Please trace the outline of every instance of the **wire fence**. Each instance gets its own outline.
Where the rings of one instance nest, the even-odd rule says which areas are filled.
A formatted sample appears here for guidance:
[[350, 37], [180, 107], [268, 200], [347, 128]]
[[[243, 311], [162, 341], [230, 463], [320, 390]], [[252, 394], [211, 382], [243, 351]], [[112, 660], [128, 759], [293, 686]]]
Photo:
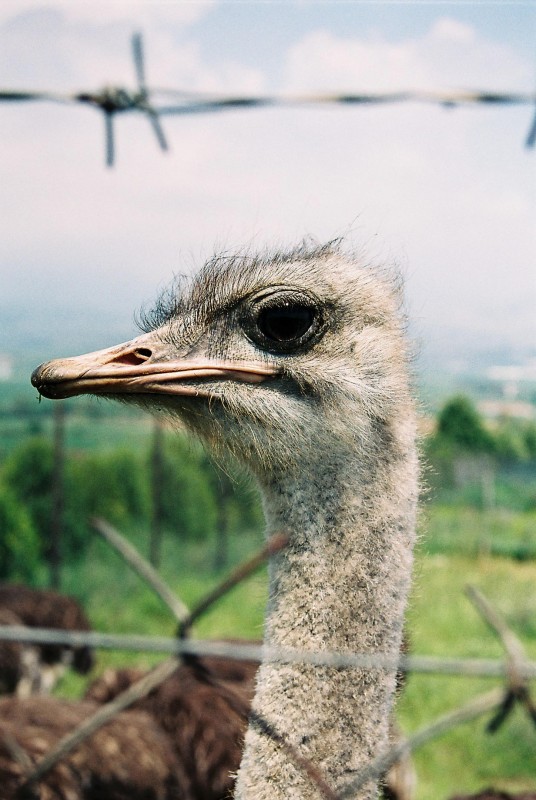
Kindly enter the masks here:
[[178, 624], [177, 638], [138, 636], [39, 629], [19, 626], [0, 626], [0, 641], [15, 641], [36, 644], [52, 644], [166, 653], [171, 656], [102, 707], [61, 740], [35, 765], [31, 765], [26, 754], [18, 751], [16, 743], [5, 741], [13, 757], [21, 766], [23, 775], [22, 791], [38, 783], [58, 762], [118, 714], [145, 696], [174, 673], [184, 657], [217, 656], [239, 660], [287, 663], [301, 663], [338, 669], [367, 669], [502, 679], [502, 685], [435, 719], [431, 723], [392, 745], [349, 782], [343, 789], [334, 790], [317, 766], [307, 759], [259, 714], [231, 692], [225, 698], [243, 718], [278, 745], [327, 800], [351, 800], [370, 781], [377, 781], [397, 762], [428, 742], [467, 722], [488, 714], [494, 714], [487, 726], [491, 733], [503, 724], [516, 706], [520, 706], [536, 726], [536, 707], [530, 692], [529, 681], [536, 678], [536, 663], [528, 659], [523, 645], [486, 598], [474, 586], [467, 587], [467, 595], [477, 610], [500, 640], [506, 652], [505, 660], [463, 659], [403, 655], [395, 659], [382, 654], [314, 652], [247, 643], [188, 639], [192, 624], [234, 587], [254, 573], [269, 557], [286, 546], [289, 537], [284, 533], [275, 534], [259, 552], [238, 567], [190, 611], [141, 555], [106, 520], [94, 519], [93, 527], [151, 587], [165, 604]]
[[[230, 643], [224, 640], [185, 639], [127, 634], [111, 634], [95, 632], [80, 632], [18, 626], [0, 626], [0, 641], [11, 641], [43, 645], [52, 644], [71, 647], [88, 647], [105, 650], [134, 651], [165, 655], [232, 658], [241, 661], [271, 661], [279, 663], [297, 663], [336, 669], [381, 669], [392, 672], [398, 668], [403, 671], [429, 675], [460, 676], [471, 678], [508, 678], [510, 674], [508, 663], [499, 659], [486, 659], [448, 658], [432, 656], [401, 656], [395, 659], [390, 656], [352, 653], [304, 651], [291, 648], [282, 648], [252, 643]], [[519, 667], [521, 677], [526, 680], [536, 679], [536, 661], [525, 660]]]
[[[188, 92], [179, 89], [149, 88], [146, 81], [145, 60], [141, 35], [137, 33], [132, 36], [132, 53], [137, 86], [135, 90], [122, 86], [107, 86], [100, 89], [73, 93], [61, 93], [46, 91], [0, 90], [0, 102], [25, 102], [40, 101], [74, 105], [88, 105], [103, 112], [105, 127], [105, 158], [107, 167], [113, 166], [115, 158], [115, 144], [113, 122], [115, 115], [130, 112], [140, 113], [149, 120], [160, 148], [164, 151], [170, 149], [161, 124], [161, 117], [262, 108], [284, 108], [326, 105], [355, 106], [388, 105], [407, 103], [419, 103], [451, 109], [467, 106], [536, 106], [536, 92], [503, 92], [460, 90], [446, 91], [410, 90], [382, 92], [320, 93], [281, 95], [222, 95]], [[535, 113], [525, 140], [525, 147], [533, 148], [536, 142], [536, 117]]]

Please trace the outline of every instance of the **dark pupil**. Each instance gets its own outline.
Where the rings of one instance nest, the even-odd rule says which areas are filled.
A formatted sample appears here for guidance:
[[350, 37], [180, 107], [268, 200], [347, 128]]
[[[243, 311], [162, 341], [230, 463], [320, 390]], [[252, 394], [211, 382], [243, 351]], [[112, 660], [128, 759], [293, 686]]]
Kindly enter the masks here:
[[268, 338], [280, 342], [290, 342], [300, 338], [312, 325], [314, 318], [314, 312], [312, 308], [305, 306], [289, 306], [276, 307], [268, 308], [261, 312], [258, 319], [258, 324], [260, 331]]

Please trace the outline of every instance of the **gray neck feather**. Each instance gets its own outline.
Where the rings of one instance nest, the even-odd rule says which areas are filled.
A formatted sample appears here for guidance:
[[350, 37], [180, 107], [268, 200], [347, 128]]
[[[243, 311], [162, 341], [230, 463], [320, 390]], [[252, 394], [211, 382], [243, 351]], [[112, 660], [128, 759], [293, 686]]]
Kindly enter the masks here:
[[[302, 480], [274, 482], [264, 487], [264, 502], [269, 534], [283, 529], [291, 533], [291, 544], [270, 564], [270, 590], [265, 633], [266, 644], [315, 651], [331, 651], [398, 655], [412, 560], [417, 474], [411, 414], [400, 424], [392, 439], [391, 452], [369, 449], [377, 455], [347, 454], [329, 464], [319, 464]], [[396, 675], [382, 670], [338, 670], [298, 664], [264, 663], [260, 669], [253, 709], [318, 769], [335, 791], [341, 791], [386, 745], [388, 721]], [[251, 724], [247, 733], [245, 751], [237, 781], [235, 797], [239, 800], [313, 800], [324, 796], [281, 747]], [[376, 787], [370, 784], [359, 793], [360, 800], [376, 797]]]

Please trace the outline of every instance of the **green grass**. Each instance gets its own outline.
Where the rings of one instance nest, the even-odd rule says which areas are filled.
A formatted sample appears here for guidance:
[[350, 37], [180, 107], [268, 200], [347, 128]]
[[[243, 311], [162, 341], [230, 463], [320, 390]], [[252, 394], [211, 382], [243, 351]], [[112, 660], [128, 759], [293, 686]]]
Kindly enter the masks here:
[[[436, 555], [419, 558], [416, 565], [414, 585], [408, 616], [408, 626], [412, 652], [439, 656], [499, 658], [504, 654], [497, 638], [487, 627], [464, 594], [465, 585], [472, 582], [490, 599], [525, 645], [530, 658], [536, 659], [536, 628], [534, 624], [536, 567], [533, 563], [515, 564], [510, 560], [485, 556], [475, 559], [459, 556]], [[419, 781], [418, 800], [434, 800], [448, 797], [458, 791], [472, 791], [491, 784], [512, 790], [523, 788], [536, 790], [536, 728], [520, 710], [516, 712], [494, 736], [485, 732], [485, 718], [463, 726], [416, 752], [415, 759]], [[436, 717], [498, 684], [493, 680], [411, 675], [398, 706], [402, 728], [409, 733], [429, 723]]]
[[451, 506], [443, 504], [430, 504], [423, 512], [419, 548], [422, 553], [430, 555], [441, 553], [448, 554], [463, 554], [473, 557], [489, 554], [509, 557], [520, 561], [536, 559], [536, 511], [519, 512], [502, 507], [485, 511], [474, 507], [464, 506]]

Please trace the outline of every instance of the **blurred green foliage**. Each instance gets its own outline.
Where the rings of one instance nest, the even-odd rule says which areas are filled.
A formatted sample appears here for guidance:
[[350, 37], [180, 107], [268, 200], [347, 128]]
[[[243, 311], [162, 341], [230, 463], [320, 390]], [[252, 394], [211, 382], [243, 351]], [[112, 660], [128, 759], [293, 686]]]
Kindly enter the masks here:
[[528, 512], [536, 510], [536, 428], [535, 422], [507, 417], [497, 419], [492, 424], [485, 421], [469, 398], [462, 396], [456, 396], [447, 402], [439, 412], [435, 429], [423, 442], [424, 483], [428, 490], [428, 500], [445, 506], [470, 507], [483, 509], [500, 508]]
[[34, 576], [39, 564], [39, 540], [30, 516], [13, 492], [4, 485], [0, 484], [0, 579], [20, 580], [25, 581], [31, 580]]
[[458, 395], [449, 400], [439, 412], [435, 438], [454, 448], [471, 452], [485, 452], [489, 453], [494, 451], [493, 437], [485, 427], [482, 419], [478, 413], [476, 408], [469, 398], [462, 395]]
[[37, 534], [37, 553], [39, 558], [43, 558], [46, 554], [52, 507], [52, 490], [53, 452], [52, 443], [44, 438], [34, 437], [24, 442], [19, 449], [12, 453], [5, 463], [0, 477], [2, 481], [30, 518], [33, 528]]
[[[219, 509], [221, 504], [225, 529], [236, 531], [262, 527], [262, 515], [258, 497], [246, 478], [235, 468], [227, 464], [224, 472], [212, 462], [198, 443], [179, 433], [164, 436], [162, 457], [163, 465], [160, 490], [161, 506], [161, 523], [165, 533], [185, 540], [212, 541], [216, 533]], [[150, 448], [133, 450], [122, 447], [101, 453], [77, 451], [67, 456], [64, 472], [64, 505], [61, 553], [64, 563], [83, 558], [93, 535], [90, 525], [91, 517], [102, 516], [125, 532], [137, 527], [149, 529], [152, 510]], [[6, 513], [14, 520], [17, 510], [21, 518], [17, 525], [22, 528], [25, 519], [29, 530], [15, 538], [10, 532], [16, 522], [2, 524], [0, 528], [0, 547], [5, 549], [4, 564], [11, 563], [7, 554], [11, 552], [15, 563], [19, 550], [30, 549], [36, 560], [28, 560], [27, 576], [31, 576], [33, 568], [40, 561], [47, 558], [53, 509], [53, 480], [54, 458], [52, 441], [48, 437], [36, 436], [28, 439], [8, 456], [0, 470], [0, 478], [5, 488]]]
[[[126, 533], [136, 528], [151, 531], [156, 505], [153, 475], [154, 449], [153, 424], [148, 416], [108, 404], [87, 402], [86, 406], [67, 405], [62, 556], [64, 565], [85, 557], [93, 534], [88, 523], [92, 516], [102, 516]], [[504, 510], [514, 515], [529, 514], [531, 521], [536, 508], [536, 427], [533, 422], [503, 418], [489, 425], [467, 397], [459, 395], [448, 400], [438, 414], [433, 431], [424, 441], [424, 501], [446, 521], [452, 508], [490, 512]], [[165, 431], [161, 444], [158, 501], [159, 524], [164, 536], [178, 536], [181, 540], [213, 543], [211, 560], [216, 569], [226, 563], [229, 542], [228, 533], [262, 529], [263, 517], [258, 497], [249, 480], [232, 464], [215, 465], [197, 441], [181, 433]], [[0, 478], [7, 499], [3, 500], [10, 523], [3, 522], [0, 546], [5, 571], [21, 569], [19, 552], [32, 552], [24, 566], [29, 576], [47, 556], [51, 525], [53, 485], [52, 404], [42, 404], [46, 413], [40, 417], [36, 410], [41, 406], [16, 402], [16, 418], [32, 428], [45, 428], [43, 434], [28, 436], [29, 427], [17, 446], [0, 456]], [[480, 534], [465, 540], [455, 534], [450, 524], [438, 523], [436, 539], [429, 542], [430, 552], [480, 552], [481, 548], [519, 558], [535, 558], [535, 544], [532, 535], [501, 537], [492, 524], [484, 546]], [[8, 532], [16, 528], [22, 531], [17, 537]]]

